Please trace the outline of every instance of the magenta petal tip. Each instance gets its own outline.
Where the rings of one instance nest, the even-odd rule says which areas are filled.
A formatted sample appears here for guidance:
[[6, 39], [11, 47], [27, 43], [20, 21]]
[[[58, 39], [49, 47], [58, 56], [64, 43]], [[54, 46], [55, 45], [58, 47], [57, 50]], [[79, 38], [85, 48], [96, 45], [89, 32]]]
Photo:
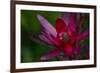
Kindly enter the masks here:
[[39, 21], [45, 30], [45, 31], [49, 32], [52, 36], [56, 37], [57, 33], [56, 30], [51, 23], [48, 22], [47, 19], [46, 19], [42, 16], [41, 15], [37, 15], [37, 17]]

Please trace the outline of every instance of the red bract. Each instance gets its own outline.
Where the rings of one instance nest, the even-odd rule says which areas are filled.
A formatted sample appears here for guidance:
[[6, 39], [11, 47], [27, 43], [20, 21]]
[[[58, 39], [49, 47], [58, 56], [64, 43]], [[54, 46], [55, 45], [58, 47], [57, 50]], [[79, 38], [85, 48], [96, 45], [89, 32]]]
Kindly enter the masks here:
[[77, 44], [80, 40], [84, 40], [87, 36], [88, 38], [88, 31], [82, 32], [83, 33], [78, 33], [77, 28], [79, 25], [76, 21], [77, 21], [76, 18], [76, 14], [74, 13], [66, 13], [62, 15], [62, 18], [58, 18], [56, 21], [56, 24], [55, 29], [52, 25], [52, 24], [49, 23], [43, 16], [39, 15], [37, 17], [41, 24], [44, 29], [43, 30], [41, 33], [43, 33], [39, 36], [40, 38], [40, 39], [47, 43], [56, 47], [55, 50], [52, 51], [46, 54], [41, 57], [41, 60], [48, 60], [58, 56], [62, 53], [64, 53], [65, 58], [72, 58], [72, 57], [76, 51], [78, 55], [79, 53], [80, 55], [80, 48], [79, 44]]

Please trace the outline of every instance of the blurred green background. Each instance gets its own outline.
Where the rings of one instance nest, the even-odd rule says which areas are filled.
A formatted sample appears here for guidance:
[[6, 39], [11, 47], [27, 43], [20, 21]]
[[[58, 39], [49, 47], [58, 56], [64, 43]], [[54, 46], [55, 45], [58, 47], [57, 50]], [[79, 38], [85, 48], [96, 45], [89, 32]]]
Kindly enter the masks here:
[[[43, 16], [54, 26], [55, 26], [56, 20], [61, 14], [61, 12], [46, 11], [42, 11], [28, 10], [21, 10], [21, 62], [25, 63], [28, 62], [40, 62], [40, 57], [46, 53], [56, 48], [51, 48], [45, 45], [40, 44], [33, 41], [31, 39], [29, 35], [29, 33], [32, 33], [38, 36], [38, 35], [41, 31], [41, 25], [38, 20], [36, 16], [38, 15], [38, 14]], [[84, 24], [84, 30], [87, 28], [89, 28], [89, 16], [87, 13], [87, 17], [86, 20]], [[84, 43], [84, 40], [82, 44], [89, 44], [89, 39], [87, 39]], [[51, 61], [56, 61], [60, 60], [57, 58], [53, 58], [55, 59], [51, 59]], [[83, 59], [85, 59], [84, 55], [84, 51], [83, 54]]]

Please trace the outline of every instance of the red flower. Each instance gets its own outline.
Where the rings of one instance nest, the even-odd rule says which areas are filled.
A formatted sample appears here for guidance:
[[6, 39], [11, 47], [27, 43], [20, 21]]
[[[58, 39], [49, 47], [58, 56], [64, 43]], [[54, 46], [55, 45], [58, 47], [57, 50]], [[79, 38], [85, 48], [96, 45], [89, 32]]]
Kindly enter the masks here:
[[55, 50], [52, 51], [46, 54], [41, 57], [41, 60], [48, 60], [58, 56], [59, 55], [63, 53], [66, 58], [69, 57], [67, 58], [71, 58], [74, 54], [76, 52], [80, 54], [80, 46], [76, 44], [81, 40], [83, 40], [87, 37], [88, 37], [89, 32], [87, 31], [80, 33], [78, 33], [77, 28], [78, 26], [79, 28], [79, 24], [77, 22], [78, 18], [77, 19], [76, 21], [76, 17], [78, 17], [78, 16], [77, 14], [73, 13], [64, 13], [60, 19], [59, 17], [56, 21], [56, 25], [55, 28], [42, 16], [38, 15], [37, 17], [41, 24], [44, 29], [43, 30], [41, 33], [43, 33], [39, 36], [40, 38], [40, 39], [47, 43], [56, 47]]

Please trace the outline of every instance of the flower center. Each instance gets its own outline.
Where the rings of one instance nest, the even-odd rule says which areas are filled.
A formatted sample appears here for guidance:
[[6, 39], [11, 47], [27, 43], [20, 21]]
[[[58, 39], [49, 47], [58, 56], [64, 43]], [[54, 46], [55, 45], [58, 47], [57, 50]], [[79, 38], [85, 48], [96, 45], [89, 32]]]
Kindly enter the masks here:
[[69, 37], [66, 32], [61, 32], [59, 35], [59, 39], [65, 42], [67, 42], [69, 39]]

